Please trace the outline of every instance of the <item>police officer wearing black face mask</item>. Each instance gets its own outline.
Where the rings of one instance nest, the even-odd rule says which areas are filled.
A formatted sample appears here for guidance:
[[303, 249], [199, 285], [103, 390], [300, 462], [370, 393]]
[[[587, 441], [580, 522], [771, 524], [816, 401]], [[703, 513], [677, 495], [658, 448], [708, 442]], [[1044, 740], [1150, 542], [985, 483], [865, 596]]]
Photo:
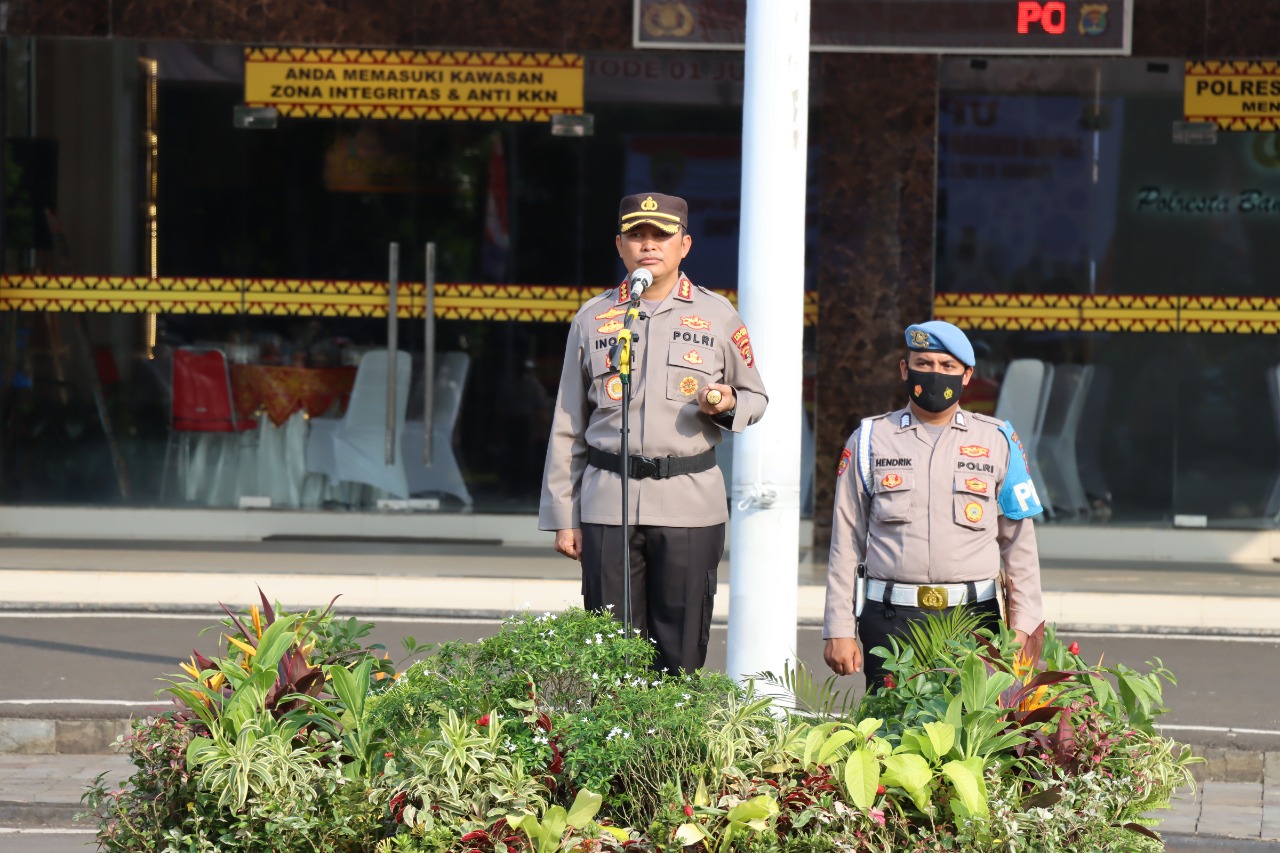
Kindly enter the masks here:
[[964, 604], [990, 625], [1001, 617], [997, 595], [1002, 584], [1006, 591], [1004, 618], [1022, 643], [1043, 619], [1039, 567], [1032, 517], [1042, 511], [1014, 425], [961, 409], [961, 398], [975, 366], [974, 349], [963, 331], [947, 322], [932, 321], [909, 326], [905, 332], [907, 352], [899, 367], [910, 401], [907, 408], [864, 420], [846, 444], [838, 468], [824, 625], [824, 660], [839, 675], [865, 671], [870, 689], [884, 683], [880, 657], [864, 659], [864, 653], [906, 633], [910, 623]]

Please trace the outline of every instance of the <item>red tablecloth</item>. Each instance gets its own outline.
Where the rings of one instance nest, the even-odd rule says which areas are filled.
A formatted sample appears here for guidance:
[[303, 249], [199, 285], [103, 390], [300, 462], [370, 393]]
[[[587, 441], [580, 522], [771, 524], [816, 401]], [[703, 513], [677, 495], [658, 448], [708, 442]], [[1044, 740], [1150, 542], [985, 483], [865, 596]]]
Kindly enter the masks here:
[[239, 416], [250, 417], [260, 411], [265, 413], [276, 427], [281, 427], [295, 412], [304, 411], [312, 417], [324, 414], [337, 402], [340, 411], [345, 410], [354, 383], [357, 367], [314, 368], [258, 365], [230, 365], [230, 377], [233, 397]]

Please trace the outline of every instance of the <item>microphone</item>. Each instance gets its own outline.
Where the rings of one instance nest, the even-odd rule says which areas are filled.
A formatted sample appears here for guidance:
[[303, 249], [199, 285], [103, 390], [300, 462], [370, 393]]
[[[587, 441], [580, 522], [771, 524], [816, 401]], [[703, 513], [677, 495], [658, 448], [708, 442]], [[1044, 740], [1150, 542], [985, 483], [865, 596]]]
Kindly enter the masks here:
[[630, 297], [632, 301], [639, 299], [644, 290], [653, 284], [653, 276], [646, 268], [637, 268], [631, 275], [629, 280], [630, 284]]

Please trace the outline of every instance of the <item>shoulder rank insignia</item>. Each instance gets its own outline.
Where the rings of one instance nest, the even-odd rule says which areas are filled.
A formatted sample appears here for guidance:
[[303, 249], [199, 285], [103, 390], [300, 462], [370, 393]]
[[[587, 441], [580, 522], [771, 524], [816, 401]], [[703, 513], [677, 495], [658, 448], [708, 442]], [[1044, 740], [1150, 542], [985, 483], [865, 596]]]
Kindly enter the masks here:
[[616, 303], [620, 305], [630, 301], [629, 284], [628, 280], [624, 279], [618, 287]]
[[676, 290], [676, 297], [684, 301], [692, 301], [692, 293], [693, 285], [689, 279], [682, 274]]

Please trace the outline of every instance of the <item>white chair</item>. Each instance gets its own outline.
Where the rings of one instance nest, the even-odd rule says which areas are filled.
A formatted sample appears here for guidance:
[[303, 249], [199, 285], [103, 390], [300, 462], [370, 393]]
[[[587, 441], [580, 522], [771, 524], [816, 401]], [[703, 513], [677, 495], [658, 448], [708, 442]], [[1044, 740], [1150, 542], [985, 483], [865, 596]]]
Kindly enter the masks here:
[[412, 495], [435, 493], [452, 495], [460, 499], [465, 506], [471, 506], [473, 501], [462, 475], [453, 446], [453, 438], [460, 412], [471, 357], [465, 352], [445, 352], [437, 356], [433, 400], [432, 445], [432, 465], [424, 464], [424, 420], [410, 420], [405, 423], [401, 447], [406, 467], [408, 492]]
[[1092, 378], [1081, 415], [1076, 443], [1078, 468], [1086, 498], [1095, 503], [1091, 508], [1105, 514], [1111, 502], [1111, 495], [1102, 460], [1102, 442], [1107, 405], [1111, 384], [1111, 369], [1104, 365], [1095, 365]]
[[366, 352], [361, 359], [347, 410], [342, 418], [314, 418], [310, 420], [306, 459], [306, 471], [325, 474], [331, 482], [359, 483], [369, 485], [402, 499], [409, 496], [404, 453], [401, 448], [412, 368], [411, 356], [404, 351], [397, 352], [395, 373], [396, 405], [393, 443], [396, 451], [393, 464], [386, 464], [387, 391], [390, 366], [386, 349]]
[[[1023, 445], [1032, 479], [1038, 488], [1043, 488], [1044, 478], [1039, 465], [1037, 453], [1052, 384], [1053, 367], [1037, 359], [1017, 359], [1010, 362], [1003, 378], [994, 417], [1012, 423]], [[1042, 500], [1047, 515], [1051, 517], [1054, 511], [1047, 500]]]
[[1055, 366], [1051, 393], [1038, 445], [1038, 454], [1050, 503], [1056, 509], [1086, 515], [1089, 510], [1089, 502], [1080, 476], [1077, 458], [1076, 444], [1079, 425], [1093, 375], [1093, 367], [1071, 364]]
[[[1267, 369], [1267, 383], [1271, 401], [1277, 439], [1280, 439], [1280, 366]], [[1278, 470], [1267, 501], [1264, 515], [1276, 522], [1280, 522], [1280, 470]]]

